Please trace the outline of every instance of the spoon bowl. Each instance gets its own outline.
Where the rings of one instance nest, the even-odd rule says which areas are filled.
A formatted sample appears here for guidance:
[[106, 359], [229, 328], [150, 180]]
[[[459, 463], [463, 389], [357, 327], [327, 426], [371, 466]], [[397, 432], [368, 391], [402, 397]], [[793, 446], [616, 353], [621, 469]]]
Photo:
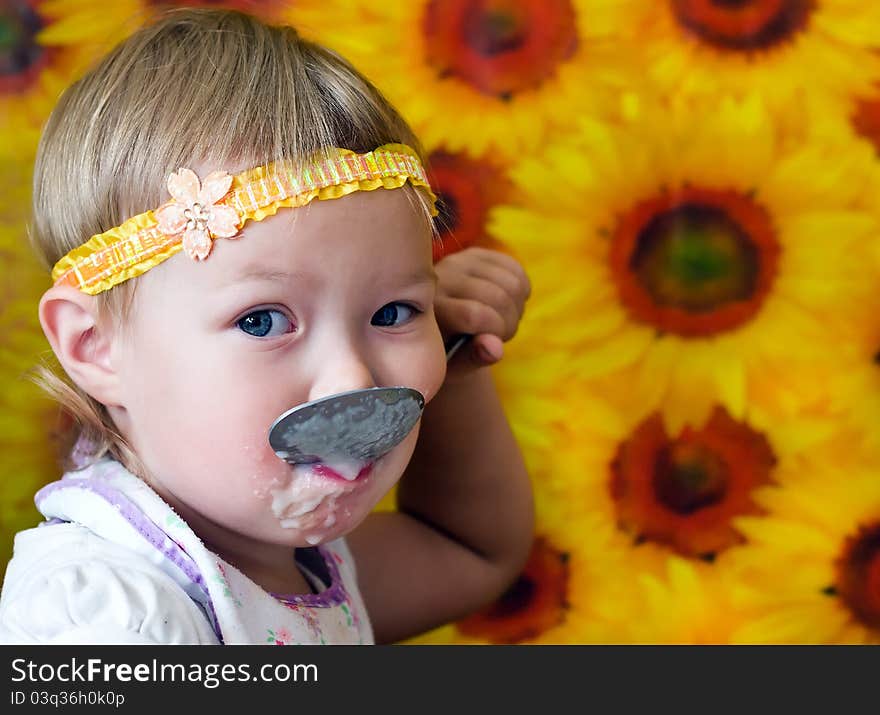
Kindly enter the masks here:
[[332, 460], [371, 461], [386, 453], [406, 437], [420, 417], [425, 403], [424, 397], [416, 390], [405, 387], [375, 387], [336, 394], [294, 407], [277, 418], [269, 430], [269, 442], [278, 457], [292, 464], [309, 463]]
[[[424, 396], [415, 389], [404, 387], [374, 387], [335, 394], [299, 405], [285, 412], [274, 421], [269, 430], [269, 444], [278, 457], [291, 464], [298, 464], [333, 461], [364, 462], [372, 461], [385, 454], [402, 441], [420, 419], [425, 403]], [[469, 335], [457, 335], [446, 346], [447, 361], [468, 341]]]

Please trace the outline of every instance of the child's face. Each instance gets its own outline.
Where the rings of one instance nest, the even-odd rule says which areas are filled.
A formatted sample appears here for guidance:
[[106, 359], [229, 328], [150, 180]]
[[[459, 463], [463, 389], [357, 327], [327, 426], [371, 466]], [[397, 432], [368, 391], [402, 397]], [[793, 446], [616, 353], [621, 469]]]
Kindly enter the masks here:
[[114, 349], [123, 391], [120, 425], [149, 471], [155, 489], [218, 543], [241, 535], [259, 541], [298, 546], [329, 540], [352, 530], [399, 479], [413, 451], [418, 429], [376, 463], [356, 465], [357, 480], [328, 475], [326, 465], [292, 467], [275, 456], [267, 441], [269, 427], [280, 414], [297, 404], [345, 391], [376, 386], [414, 387], [430, 401], [444, 380], [446, 362], [440, 333], [433, 313], [434, 283], [429, 230], [403, 189], [354, 193], [341, 199], [318, 201], [245, 226], [239, 239], [218, 239], [207, 259], [198, 263], [181, 253], [140, 277], [131, 323], [121, 333]]

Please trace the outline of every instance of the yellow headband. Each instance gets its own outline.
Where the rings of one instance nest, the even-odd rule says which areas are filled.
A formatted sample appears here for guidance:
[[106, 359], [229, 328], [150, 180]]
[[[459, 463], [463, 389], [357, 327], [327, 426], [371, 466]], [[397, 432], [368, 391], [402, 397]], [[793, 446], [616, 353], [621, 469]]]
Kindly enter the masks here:
[[316, 198], [321, 200], [338, 198], [358, 190], [370, 191], [379, 188], [398, 188], [408, 182], [424, 192], [430, 203], [432, 215], [436, 215], [435, 198], [417, 154], [405, 144], [387, 144], [363, 155], [344, 149], [332, 149], [335, 156], [295, 170], [283, 162], [243, 172], [234, 176], [220, 171], [212, 172], [201, 181], [192, 170], [182, 168], [168, 178], [168, 187], [172, 199], [158, 209], [134, 216], [115, 228], [94, 236], [59, 260], [52, 269], [54, 285], [67, 284], [93, 296], [141, 274], [182, 250], [195, 260], [202, 260], [209, 255], [214, 237], [238, 238], [240, 228], [249, 220], [261, 221], [283, 207], [301, 207]]

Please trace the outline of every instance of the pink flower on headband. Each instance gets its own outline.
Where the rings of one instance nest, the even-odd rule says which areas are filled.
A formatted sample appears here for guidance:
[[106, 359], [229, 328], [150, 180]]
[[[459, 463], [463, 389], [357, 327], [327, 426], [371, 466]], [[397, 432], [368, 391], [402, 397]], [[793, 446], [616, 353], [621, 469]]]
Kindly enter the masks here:
[[206, 176], [202, 184], [194, 171], [187, 168], [180, 168], [177, 173], [170, 173], [167, 184], [172, 199], [155, 212], [160, 232], [170, 236], [183, 233], [182, 248], [193, 260], [204, 260], [212, 249], [212, 238], [224, 237], [231, 238], [236, 236], [240, 220], [237, 212], [231, 207], [217, 204], [229, 191], [233, 177], [223, 171], [215, 171]]

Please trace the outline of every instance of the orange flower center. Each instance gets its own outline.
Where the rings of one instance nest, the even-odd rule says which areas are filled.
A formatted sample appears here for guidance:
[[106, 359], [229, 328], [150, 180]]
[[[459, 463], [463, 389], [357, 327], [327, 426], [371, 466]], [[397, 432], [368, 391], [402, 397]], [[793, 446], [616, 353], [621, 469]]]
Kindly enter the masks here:
[[671, 0], [672, 11], [679, 24], [701, 40], [721, 50], [739, 52], [751, 52], [768, 50], [789, 40], [797, 33], [804, 30], [807, 26], [810, 15], [815, 8], [815, 0]]
[[719, 502], [724, 498], [728, 481], [728, 471], [727, 466], [716, 453], [700, 444], [674, 442], [659, 451], [653, 475], [654, 494], [657, 501], [678, 514], [686, 515], [694, 513], [700, 509]]
[[484, 609], [459, 622], [456, 627], [463, 634], [498, 644], [510, 644], [534, 638], [564, 621], [567, 606], [566, 597], [569, 575], [568, 556], [552, 547], [543, 537], [537, 537], [528, 561], [521, 575], [498, 600]]
[[861, 528], [855, 536], [849, 538], [844, 546], [843, 552], [837, 563], [837, 578], [836, 591], [847, 606], [863, 624], [871, 628], [880, 629], [880, 523], [875, 523]]
[[431, 154], [428, 160], [429, 181], [438, 198], [437, 204], [438, 214], [434, 219], [438, 240], [434, 241], [434, 261], [448, 254], [476, 244], [491, 246], [497, 244], [486, 235], [486, 224], [490, 209], [507, 197], [510, 189], [509, 184], [500, 169], [486, 162], [469, 158], [465, 155], [438, 151]]
[[648, 540], [666, 545], [688, 557], [709, 558], [743, 539], [731, 523], [735, 516], [760, 512], [751, 495], [753, 489], [770, 481], [775, 458], [765, 437], [743, 423], [735, 421], [722, 408], [716, 408], [707, 423], [698, 431], [689, 427], [676, 437], [667, 436], [661, 417], [656, 414], [648, 418], [619, 446], [611, 465], [610, 492], [616, 508], [619, 527], [632, 535], [636, 543]]
[[749, 321], [759, 310], [775, 276], [780, 251], [769, 214], [750, 197], [737, 192], [685, 187], [674, 195], [663, 194], [638, 204], [620, 219], [614, 232], [610, 254], [612, 272], [621, 300], [635, 319], [653, 325], [661, 331], [691, 337], [712, 335], [733, 329]]
[[12, 0], [4, 3], [0, 9], [0, 93], [6, 94], [24, 91], [34, 83], [42, 70], [49, 62], [51, 52], [37, 43], [36, 36], [43, 26], [43, 21], [26, 0]]
[[426, 6], [423, 22], [427, 61], [441, 77], [452, 76], [470, 84], [480, 92], [508, 100], [518, 92], [537, 87], [555, 74], [557, 66], [572, 56], [577, 47], [575, 14], [570, 0], [430, 0]]
[[871, 142], [880, 157], [880, 96], [870, 98], [865, 98], [858, 100], [851, 118], [852, 125], [856, 132]]

